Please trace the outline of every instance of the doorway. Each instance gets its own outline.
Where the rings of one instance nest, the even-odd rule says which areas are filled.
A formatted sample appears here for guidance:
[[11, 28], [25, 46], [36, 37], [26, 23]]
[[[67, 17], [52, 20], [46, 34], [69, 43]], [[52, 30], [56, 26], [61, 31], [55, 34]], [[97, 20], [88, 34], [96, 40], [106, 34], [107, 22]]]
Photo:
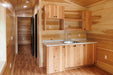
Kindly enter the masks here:
[[21, 55], [29, 55], [27, 56], [32, 55], [31, 49], [32, 51], [32, 47], [31, 44], [32, 46], [31, 32], [31, 28], [32, 20], [31, 19], [33, 18], [29, 17], [18, 17], [18, 54]]

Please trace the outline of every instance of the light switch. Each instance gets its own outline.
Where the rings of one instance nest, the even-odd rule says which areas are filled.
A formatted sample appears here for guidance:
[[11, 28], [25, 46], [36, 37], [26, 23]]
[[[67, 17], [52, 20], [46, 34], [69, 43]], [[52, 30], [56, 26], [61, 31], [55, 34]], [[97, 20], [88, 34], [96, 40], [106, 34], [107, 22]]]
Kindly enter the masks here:
[[13, 36], [11, 36], [11, 40], [13, 40]]
[[105, 60], [107, 60], [107, 55], [105, 55]]
[[51, 29], [51, 26], [49, 26], [49, 29]]
[[82, 34], [78, 34], [79, 38], [81, 35]]

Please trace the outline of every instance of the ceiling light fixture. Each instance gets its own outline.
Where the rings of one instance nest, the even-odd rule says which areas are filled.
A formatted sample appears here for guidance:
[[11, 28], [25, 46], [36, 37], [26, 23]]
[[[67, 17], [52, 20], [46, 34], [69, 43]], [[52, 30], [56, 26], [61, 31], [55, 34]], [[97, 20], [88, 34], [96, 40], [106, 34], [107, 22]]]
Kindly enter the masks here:
[[0, 3], [0, 5], [1, 5], [6, 8], [11, 8], [12, 6], [12, 5], [6, 2], [2, 2], [4, 3]]
[[24, 4], [24, 8], [27, 8], [26, 4], [25, 6]]
[[29, 1], [27, 0], [26, 3], [29, 3]]

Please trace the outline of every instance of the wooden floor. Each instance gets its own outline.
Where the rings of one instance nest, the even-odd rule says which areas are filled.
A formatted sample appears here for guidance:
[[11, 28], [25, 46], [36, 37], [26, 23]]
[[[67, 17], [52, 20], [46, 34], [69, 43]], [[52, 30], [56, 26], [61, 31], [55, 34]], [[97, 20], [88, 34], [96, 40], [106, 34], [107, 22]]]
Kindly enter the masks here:
[[[19, 46], [19, 53], [16, 58], [14, 70], [14, 73], [12, 74], [17, 75], [48, 75], [44, 73], [43, 70], [44, 69], [40, 69], [38, 66], [38, 64], [36, 58], [33, 57], [30, 52], [31, 49], [30, 46]], [[77, 69], [65, 71], [63, 72], [52, 74], [48, 74], [51, 75], [112, 75], [100, 69], [95, 66], [91, 66], [89, 67], [85, 67]]]

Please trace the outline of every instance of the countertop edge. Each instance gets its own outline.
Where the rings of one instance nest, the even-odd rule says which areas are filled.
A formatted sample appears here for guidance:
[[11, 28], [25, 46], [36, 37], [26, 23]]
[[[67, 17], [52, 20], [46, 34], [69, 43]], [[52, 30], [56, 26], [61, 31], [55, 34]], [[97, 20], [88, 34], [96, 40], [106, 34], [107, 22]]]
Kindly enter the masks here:
[[86, 44], [93, 44], [98, 42], [86, 42], [84, 43], [77, 43], [65, 44], [58, 44], [52, 45], [48, 45], [44, 43], [43, 42], [44, 46], [48, 47], [51, 46], [60, 46], [69, 45], [73, 45]]

